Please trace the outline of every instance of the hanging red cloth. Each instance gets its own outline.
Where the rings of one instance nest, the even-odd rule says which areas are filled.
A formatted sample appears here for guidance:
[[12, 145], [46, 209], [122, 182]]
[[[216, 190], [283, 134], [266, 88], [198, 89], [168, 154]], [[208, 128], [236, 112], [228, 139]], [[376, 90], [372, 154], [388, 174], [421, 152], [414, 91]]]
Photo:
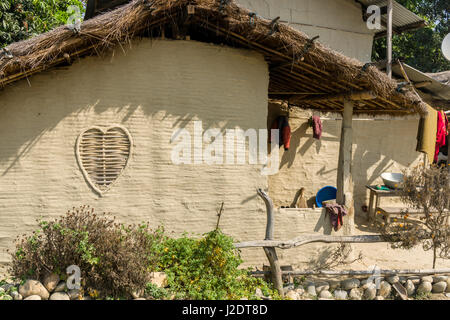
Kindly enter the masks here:
[[284, 145], [284, 149], [287, 151], [290, 147], [291, 135], [291, 129], [288, 120], [289, 119], [285, 116], [279, 116], [273, 123], [271, 129], [279, 129], [279, 146], [280, 146]]
[[447, 131], [448, 121], [447, 117], [442, 110], [438, 113], [437, 128], [436, 145], [435, 150], [434, 162], [438, 162], [439, 149], [443, 146], [445, 146], [446, 142]]
[[319, 116], [312, 116], [313, 126], [313, 137], [316, 139], [320, 140], [322, 133], [323, 128], [321, 120]]

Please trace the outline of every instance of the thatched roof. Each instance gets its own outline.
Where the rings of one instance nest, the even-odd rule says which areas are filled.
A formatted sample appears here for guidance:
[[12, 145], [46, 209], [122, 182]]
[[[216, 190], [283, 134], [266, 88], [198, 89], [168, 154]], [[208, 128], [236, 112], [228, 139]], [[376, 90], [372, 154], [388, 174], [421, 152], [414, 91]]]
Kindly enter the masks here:
[[125, 49], [124, 43], [135, 37], [169, 37], [177, 39], [188, 37], [193, 40], [221, 43], [231, 46], [248, 48], [261, 52], [269, 63], [270, 75], [269, 99], [288, 101], [295, 106], [326, 111], [341, 111], [343, 107], [342, 99], [352, 94], [377, 97], [356, 103], [355, 112], [373, 114], [381, 113], [392, 114], [426, 113], [426, 108], [422, 100], [409, 88], [398, 90], [396, 81], [390, 79], [375, 67], [347, 57], [311, 40], [304, 34], [285, 25], [263, 19], [236, 5], [233, 1], [213, 0], [135, 0], [111, 11], [83, 22], [80, 32], [75, 32], [64, 26], [25, 41], [11, 44], [0, 58], [0, 88], [19, 80], [57, 65], [71, 63], [79, 57], [87, 55], [100, 55], [109, 49], [119, 45]]

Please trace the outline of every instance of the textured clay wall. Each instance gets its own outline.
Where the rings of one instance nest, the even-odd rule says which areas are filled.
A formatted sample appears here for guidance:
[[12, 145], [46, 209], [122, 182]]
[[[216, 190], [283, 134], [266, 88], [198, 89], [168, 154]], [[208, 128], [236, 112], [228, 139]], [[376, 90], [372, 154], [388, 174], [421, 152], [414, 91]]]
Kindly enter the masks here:
[[[221, 225], [225, 232], [234, 236], [239, 240], [262, 239], [264, 232], [265, 206], [256, 196], [256, 188], [267, 188], [267, 177], [260, 174], [261, 165], [174, 165], [171, 161], [171, 135], [177, 128], [185, 128], [193, 134], [193, 120], [203, 120], [203, 129], [265, 128], [267, 120], [268, 67], [263, 57], [257, 53], [190, 41], [158, 41], [142, 40], [127, 48], [125, 55], [119, 48], [114, 54], [104, 58], [93, 57], [82, 59], [71, 66], [39, 74], [29, 79], [31, 86], [24, 80], [0, 93], [0, 262], [5, 263], [9, 259], [4, 249], [12, 247], [15, 236], [34, 229], [38, 218], [48, 219], [63, 214], [72, 207], [87, 204], [102, 212], [110, 212], [123, 222], [132, 223], [148, 221], [154, 226], [165, 224], [167, 231], [203, 233], [215, 228], [217, 210], [223, 200], [225, 204]], [[78, 136], [86, 127], [121, 124], [128, 129], [134, 141], [134, 148], [128, 166], [112, 189], [102, 197], [93, 192], [85, 181], [75, 158], [75, 144]]]
[[319, 35], [318, 41], [326, 45], [336, 51], [340, 52], [349, 57], [355, 58], [363, 62], [370, 62], [373, 40], [374, 31], [368, 29], [366, 24], [362, 18], [361, 6], [352, 0], [241, 0], [237, 0], [238, 3], [261, 16], [268, 19], [273, 19], [280, 16], [282, 22], [305, 33], [311, 37]]
[[[321, 140], [313, 139], [313, 129], [308, 126], [308, 119], [313, 113], [305, 111], [295, 111], [290, 114], [290, 123], [292, 131], [291, 149], [285, 152], [283, 148], [280, 149], [280, 170], [278, 174], [269, 177], [269, 192], [273, 199], [275, 206], [288, 206], [292, 204], [299, 189], [304, 187], [309, 206], [315, 205], [314, 196], [320, 188], [329, 185], [336, 186], [337, 167], [341, 126], [341, 116], [334, 114], [320, 114], [323, 125], [323, 134]], [[401, 172], [404, 168], [423, 160], [423, 155], [415, 151], [418, 122], [418, 118], [395, 118], [387, 116], [374, 118], [366, 116], [357, 116], [353, 122], [353, 155], [352, 172], [354, 184], [354, 195], [356, 214], [361, 214], [361, 207], [364, 203], [368, 203], [368, 193], [364, 185], [383, 184], [380, 175], [384, 172]], [[277, 105], [269, 105], [268, 124], [281, 112]], [[381, 204], [400, 204], [398, 199], [383, 198]]]

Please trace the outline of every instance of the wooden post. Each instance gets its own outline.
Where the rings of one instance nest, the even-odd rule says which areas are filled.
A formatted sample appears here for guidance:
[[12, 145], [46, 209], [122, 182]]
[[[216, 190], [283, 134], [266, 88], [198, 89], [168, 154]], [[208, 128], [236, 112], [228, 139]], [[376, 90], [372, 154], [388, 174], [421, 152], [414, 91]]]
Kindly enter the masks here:
[[[263, 247], [265, 253], [270, 263], [272, 280], [277, 290], [282, 298], [284, 295], [282, 277], [282, 273], [280, 263], [277, 256], [276, 249], [273, 247]], [[273, 240], [273, 229], [274, 225], [273, 208], [273, 202], [269, 197], [262, 189], [258, 189], [257, 192], [259, 196], [263, 199], [266, 205], [267, 215], [266, 233], [265, 240]]]
[[389, 77], [390, 78], [392, 78], [392, 40], [393, 20], [393, 0], [388, 0], [388, 6], [387, 13], [388, 17], [387, 24], [387, 65], [386, 70]]
[[[339, 155], [337, 175], [337, 204], [344, 205], [347, 207], [348, 213], [343, 220], [343, 229], [344, 235], [352, 235], [354, 232], [354, 216], [353, 193], [353, 184], [351, 172], [352, 154], [352, 123], [354, 104], [351, 100], [344, 100], [344, 107], [341, 132]], [[345, 247], [348, 252], [352, 251], [352, 246], [346, 243]], [[352, 257], [349, 253], [349, 259]]]

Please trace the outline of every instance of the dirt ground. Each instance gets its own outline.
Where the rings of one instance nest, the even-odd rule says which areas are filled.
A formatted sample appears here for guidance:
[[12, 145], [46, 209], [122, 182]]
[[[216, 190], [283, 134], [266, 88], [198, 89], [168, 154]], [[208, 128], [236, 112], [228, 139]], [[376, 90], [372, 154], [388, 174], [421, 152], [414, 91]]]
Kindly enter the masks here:
[[[357, 257], [360, 252], [362, 253], [362, 260], [351, 264], [338, 267], [340, 269], [344, 269], [367, 270], [368, 267], [376, 265], [383, 269], [432, 269], [432, 262], [433, 256], [432, 251], [424, 251], [421, 246], [419, 246], [410, 250], [396, 249], [392, 249], [389, 243], [368, 243], [366, 244], [352, 244], [353, 250], [353, 254]], [[355, 234], [361, 235], [370, 234], [378, 234], [372, 227], [370, 227], [366, 219], [357, 216], [355, 219]], [[436, 269], [450, 268], [450, 260], [438, 259], [436, 263]]]

